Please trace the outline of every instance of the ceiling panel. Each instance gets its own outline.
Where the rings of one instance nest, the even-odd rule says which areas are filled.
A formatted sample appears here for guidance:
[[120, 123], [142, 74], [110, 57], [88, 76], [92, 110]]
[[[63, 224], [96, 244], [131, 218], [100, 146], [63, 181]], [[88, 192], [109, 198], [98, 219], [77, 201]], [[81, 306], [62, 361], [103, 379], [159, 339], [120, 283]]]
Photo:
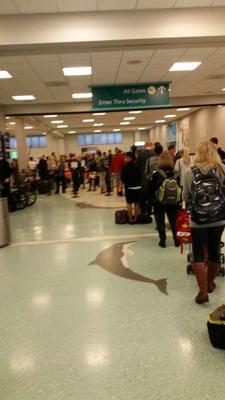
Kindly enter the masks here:
[[60, 12], [70, 12], [89, 11], [96, 11], [97, 9], [97, 0], [58, 0], [58, 3]]
[[54, 13], [58, 11], [57, 3], [56, 0], [40, 0], [36, 1], [32, 0], [14, 0], [15, 3], [19, 11], [24, 14], [27, 13], [31, 14], [34, 13]]
[[68, 77], [67, 82], [68, 82], [68, 86], [72, 89], [70, 90], [74, 92], [90, 91], [89, 86], [92, 82], [91, 76], [86, 76], [82, 77]]
[[211, 6], [212, 2], [212, 0], [177, 0], [176, 4], [175, 5], [176, 8], [181, 8], [200, 7], [207, 7]]
[[84, 66], [90, 66], [91, 64], [91, 62], [90, 57], [91, 57], [90, 53], [75, 53], [73, 54], [61, 54], [59, 57], [62, 67]]
[[152, 9], [167, 8], [171, 8], [175, 5], [176, 1], [176, 0], [139, 0], [137, 4], [137, 9]]
[[0, 15], [3, 14], [17, 14], [18, 12], [18, 11], [15, 5], [12, 0], [1, 0], [0, 3]]
[[136, 4], [136, 0], [98, 0], [98, 10], [102, 11], [105, 10], [131, 10], [135, 8]]
[[214, 0], [213, 2], [213, 6], [225, 6], [225, 0]]
[[92, 53], [92, 57], [93, 77], [93, 83], [96, 84], [110, 84], [115, 82], [118, 69], [121, 60], [122, 54], [123, 53], [119, 51], [119, 52], [96, 53]]

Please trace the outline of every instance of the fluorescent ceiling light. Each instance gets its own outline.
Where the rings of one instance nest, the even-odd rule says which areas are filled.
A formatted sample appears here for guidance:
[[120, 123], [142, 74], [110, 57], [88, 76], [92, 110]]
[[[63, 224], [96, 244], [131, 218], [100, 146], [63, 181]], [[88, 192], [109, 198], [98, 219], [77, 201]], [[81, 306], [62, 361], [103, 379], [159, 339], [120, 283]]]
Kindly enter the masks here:
[[196, 69], [201, 63], [202, 62], [177, 62], [173, 64], [169, 71], [192, 71]]
[[130, 114], [139, 114], [143, 112], [140, 110], [135, 110], [133, 111], [129, 111]]
[[185, 107], [183, 108], [177, 108], [176, 111], [187, 111], [191, 109], [189, 107]]
[[42, 117], [47, 118], [56, 118], [58, 115], [57, 114], [53, 115], [48, 114], [50, 115], [45, 115]]
[[137, 118], [135, 117], [124, 117], [124, 120], [135, 120]]
[[94, 130], [95, 133], [99, 133], [103, 131], [102, 130]]
[[102, 112], [98, 113], [93, 113], [94, 116], [98, 116], [105, 115], [107, 114], [104, 112], [100, 113]]
[[5, 119], [10, 119], [10, 116], [6, 116]]
[[17, 123], [15, 122], [9, 122], [9, 125], [15, 125]]
[[137, 141], [133, 144], [135, 144], [135, 146], [144, 146], [145, 144], [145, 142], [143, 141]]
[[121, 122], [120, 125], [129, 125], [131, 123], [129, 122]]
[[139, 127], [138, 130], [146, 130], [146, 127]]
[[4, 70], [0, 70], [0, 79], [7, 79], [12, 78], [12, 77], [8, 72]]
[[55, 120], [50, 122], [53, 124], [60, 124], [64, 122], [63, 120]]
[[33, 126], [29, 125], [31, 126], [24, 126], [25, 131], [26, 130], [30, 129], [34, 129]]
[[105, 124], [103, 123], [94, 123], [93, 126], [97, 126], [95, 127], [99, 126], [103, 126]]
[[96, 120], [92, 119], [83, 119], [83, 121], [81, 122], [86, 123], [93, 122]]
[[176, 117], [176, 114], [167, 114], [169, 115], [165, 115], [164, 118], [172, 118]]
[[88, 99], [92, 98], [92, 92], [87, 92], [85, 93], [73, 93], [72, 96], [73, 99]]
[[18, 95], [16, 96], [12, 96], [12, 100], [13, 99], [17, 101], [28, 101], [35, 100], [35, 96], [31, 95]]
[[67, 67], [63, 68], [63, 72], [65, 76], [80, 76], [91, 75], [92, 73], [92, 67], [90, 66], [86, 66], [82, 67]]
[[45, 132], [43, 132], [42, 135], [44, 135], [44, 136], [48, 134]]
[[161, 120], [155, 120], [155, 123], [162, 123], [167, 122], [163, 119]]
[[71, 134], [76, 133], [76, 131], [74, 130], [72, 130], [67, 133]]
[[222, 91], [225, 91], [225, 88], [223, 88]]
[[119, 129], [113, 129], [113, 132], [119, 132], [121, 130]]
[[57, 128], [67, 128], [69, 126], [67, 125], [57, 125]]

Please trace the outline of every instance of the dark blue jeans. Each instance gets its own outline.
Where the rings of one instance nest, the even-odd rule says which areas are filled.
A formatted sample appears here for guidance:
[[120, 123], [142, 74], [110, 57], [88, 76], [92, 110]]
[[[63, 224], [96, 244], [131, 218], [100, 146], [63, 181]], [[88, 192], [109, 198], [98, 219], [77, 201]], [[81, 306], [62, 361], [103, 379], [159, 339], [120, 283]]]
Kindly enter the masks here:
[[200, 228], [191, 228], [192, 240], [193, 262], [205, 262], [205, 245], [209, 246], [208, 247], [208, 260], [213, 262], [220, 263], [220, 245], [221, 237], [225, 226], [216, 226], [218, 227]]

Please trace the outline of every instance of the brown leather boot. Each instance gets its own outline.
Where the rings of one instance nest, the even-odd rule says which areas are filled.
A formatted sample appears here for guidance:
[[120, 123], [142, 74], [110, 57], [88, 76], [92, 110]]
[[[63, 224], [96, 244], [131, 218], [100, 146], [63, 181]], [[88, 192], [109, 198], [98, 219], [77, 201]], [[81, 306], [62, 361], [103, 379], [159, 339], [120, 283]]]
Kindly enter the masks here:
[[217, 275], [217, 273], [220, 267], [220, 263], [216, 263], [211, 261], [208, 261], [207, 278], [208, 289], [208, 293], [212, 293], [215, 290], [216, 286], [215, 282], [214, 281]]
[[207, 278], [206, 267], [204, 262], [195, 262], [197, 263], [193, 263], [193, 269], [195, 273], [196, 278], [199, 288], [199, 292], [195, 299], [196, 303], [201, 304], [209, 301], [208, 295], [207, 292]]

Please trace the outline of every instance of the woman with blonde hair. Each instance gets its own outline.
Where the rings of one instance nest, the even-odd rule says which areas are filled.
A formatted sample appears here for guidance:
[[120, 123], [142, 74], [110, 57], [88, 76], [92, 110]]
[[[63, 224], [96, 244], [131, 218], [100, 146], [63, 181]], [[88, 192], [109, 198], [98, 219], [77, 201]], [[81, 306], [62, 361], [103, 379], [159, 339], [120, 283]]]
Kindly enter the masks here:
[[[213, 292], [216, 286], [214, 281], [220, 266], [220, 256], [219, 247], [225, 223], [225, 197], [223, 193], [223, 184], [225, 177], [225, 168], [213, 144], [206, 141], [198, 144], [196, 148], [196, 154], [193, 167], [189, 168], [184, 174], [183, 199], [187, 204], [190, 210], [191, 219], [190, 223], [192, 236], [193, 266], [199, 288], [199, 292], [195, 299], [198, 304], [209, 302], [208, 293]], [[205, 257], [205, 247], [206, 243], [208, 248], [208, 267], [206, 270]]]
[[189, 149], [188, 147], [184, 147], [182, 151], [182, 157], [176, 161], [174, 170], [179, 174], [180, 178], [180, 183], [181, 187], [183, 187], [183, 183], [185, 171], [192, 165], [192, 160], [189, 154]]
[[[166, 246], [166, 237], [165, 216], [167, 215], [172, 232], [175, 246], [180, 246], [176, 238], [176, 215], [179, 203], [179, 191], [178, 184], [175, 178], [174, 169], [174, 162], [172, 158], [168, 152], [164, 152], [159, 158], [158, 169], [153, 172], [151, 184], [150, 188], [154, 207], [154, 214], [160, 239], [159, 244], [160, 247], [165, 248]], [[170, 185], [170, 189], [171, 197], [170, 201], [165, 198], [166, 196], [166, 187], [165, 182]]]

